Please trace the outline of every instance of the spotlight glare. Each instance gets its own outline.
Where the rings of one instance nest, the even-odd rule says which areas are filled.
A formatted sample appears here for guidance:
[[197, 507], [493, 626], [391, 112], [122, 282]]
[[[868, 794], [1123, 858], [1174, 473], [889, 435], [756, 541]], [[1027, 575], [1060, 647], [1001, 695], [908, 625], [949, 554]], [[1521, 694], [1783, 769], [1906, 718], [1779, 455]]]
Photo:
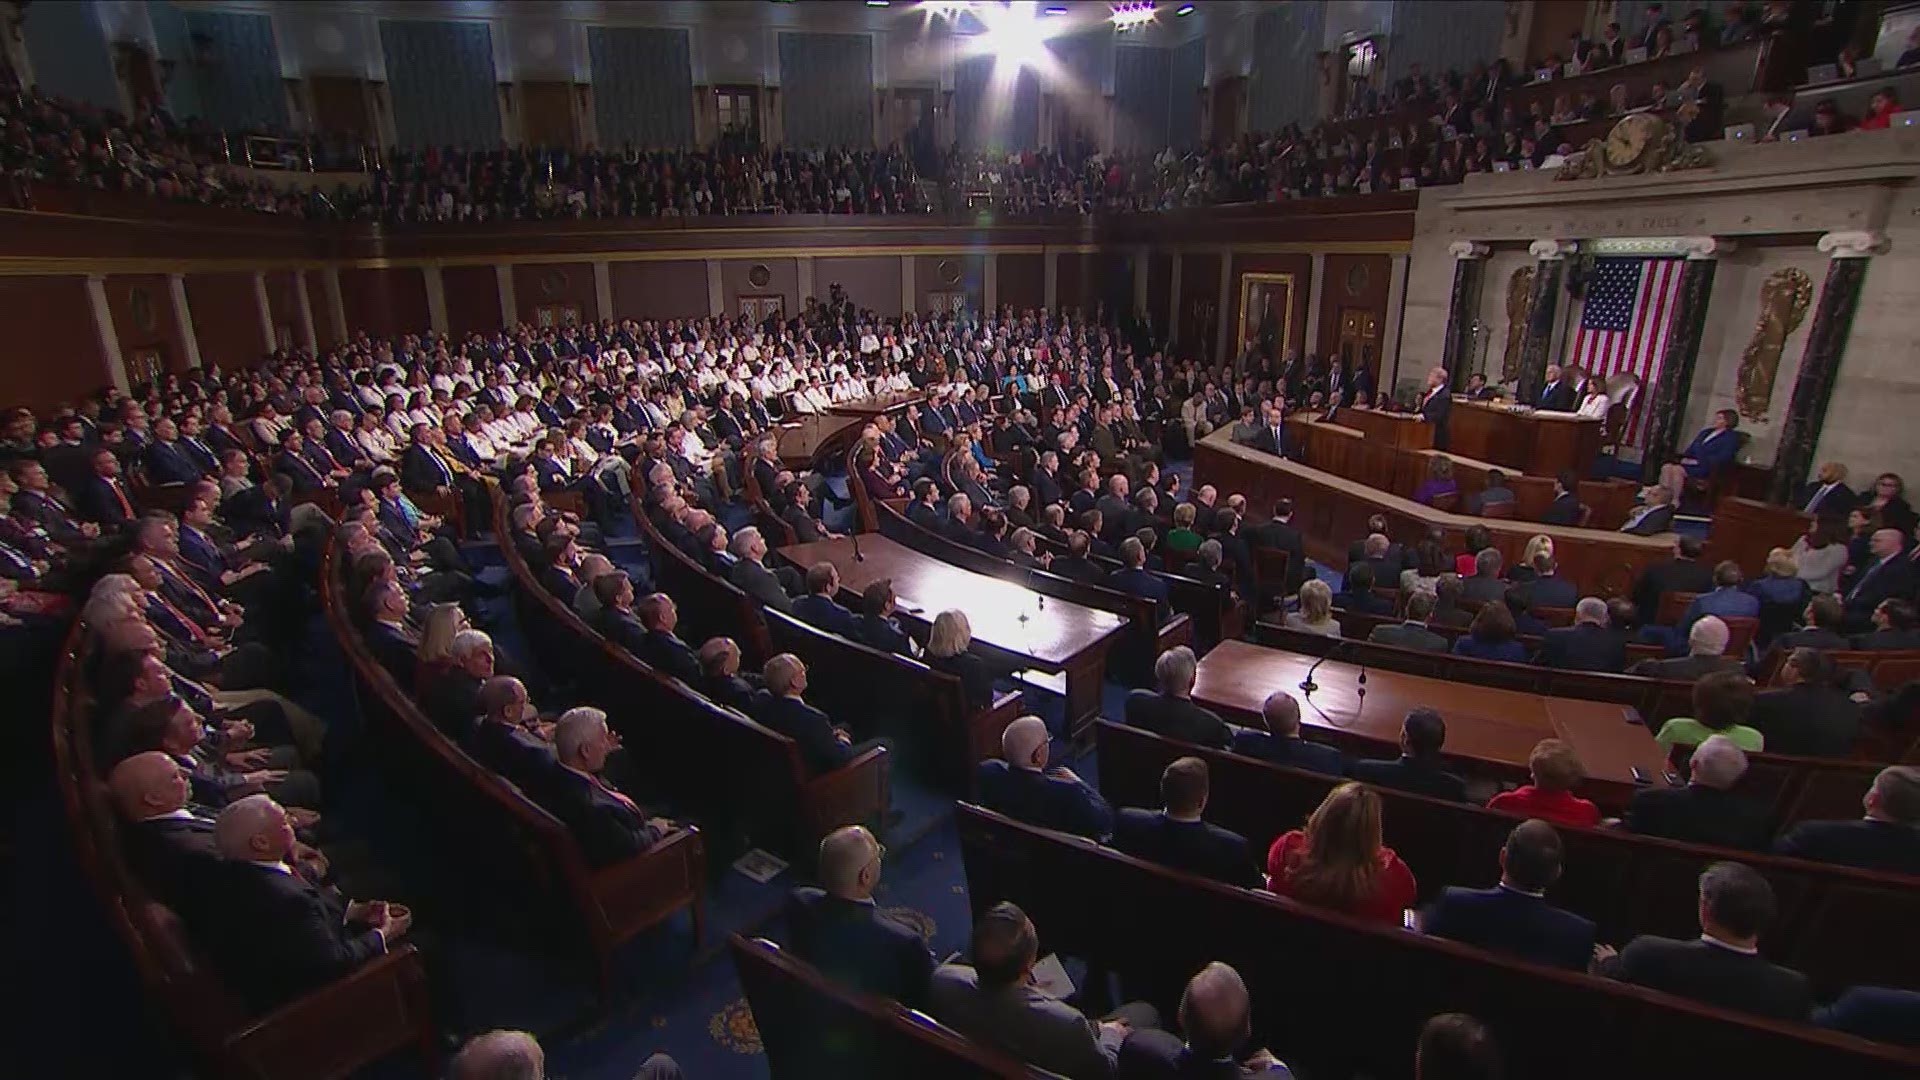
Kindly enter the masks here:
[[1155, 4], [1147, 0], [1141, 2], [1129, 2], [1113, 6], [1109, 19], [1118, 31], [1124, 32], [1142, 27], [1154, 21], [1156, 17]]
[[1175, 12], [1176, 17], [1184, 17], [1193, 13], [1196, 9], [1194, 4], [1189, 3], [1181, 6]]
[[919, 7], [931, 16], [940, 17], [955, 18], [971, 9], [974, 5], [968, 0], [923, 0]]
[[1046, 34], [1036, 26], [1036, 5], [1030, 1], [1003, 4], [985, 4], [974, 11], [986, 30], [982, 39], [988, 50], [1001, 60], [1020, 68], [1036, 66], [1046, 57], [1045, 40]]

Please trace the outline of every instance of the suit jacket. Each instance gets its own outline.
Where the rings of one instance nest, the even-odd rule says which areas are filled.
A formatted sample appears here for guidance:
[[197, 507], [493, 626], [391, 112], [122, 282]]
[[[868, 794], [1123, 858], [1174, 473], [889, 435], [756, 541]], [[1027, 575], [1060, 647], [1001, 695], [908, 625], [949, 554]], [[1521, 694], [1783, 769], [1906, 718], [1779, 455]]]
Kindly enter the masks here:
[[477, 722], [479, 711], [478, 699], [481, 682], [461, 669], [451, 669], [428, 681], [422, 689], [421, 702], [428, 715], [441, 731], [454, 735], [456, 739], [463, 738]]
[[911, 644], [908, 636], [893, 619], [862, 615], [857, 636], [859, 640], [873, 648], [902, 655], [911, 655]]
[[1578, 624], [1574, 626], [1550, 629], [1542, 637], [1542, 644], [1535, 658], [1535, 663], [1565, 670], [1618, 673], [1624, 669], [1627, 657], [1625, 640], [1621, 635], [1606, 628], [1590, 624]]
[[1335, 777], [1344, 776], [1348, 769], [1347, 759], [1341, 751], [1332, 746], [1296, 737], [1279, 737], [1267, 732], [1243, 729], [1235, 733], [1232, 748], [1235, 753], [1280, 765]]
[[1451, 405], [1451, 394], [1443, 387], [1424, 398], [1419, 409], [1420, 414], [1425, 421], [1433, 425], [1433, 448], [1440, 450], [1448, 449], [1450, 438], [1449, 424]]
[[1545, 411], [1554, 411], [1567, 412], [1574, 411], [1577, 405], [1577, 397], [1576, 390], [1572, 384], [1563, 379], [1554, 383], [1544, 386], [1535, 404], [1536, 408]]
[[1882, 561], [1862, 571], [1847, 590], [1843, 601], [1850, 621], [1864, 622], [1881, 601], [1891, 598], [1912, 596], [1915, 590], [1915, 572], [1910, 561], [1902, 554]]
[[552, 747], [525, 729], [491, 719], [477, 722], [468, 733], [463, 746], [483, 765], [521, 788], [534, 798], [541, 798], [552, 784], [559, 765]]
[[1074, 1080], [1106, 1080], [1112, 1076], [1117, 1049], [1102, 1044], [1099, 1025], [1068, 1004], [1047, 996], [1033, 987], [1018, 984], [989, 990], [980, 987], [974, 968], [951, 963], [940, 967], [932, 974], [928, 1003], [933, 1017], [966, 1037], [998, 1048], [1019, 1059]]
[[1205, 822], [1181, 822], [1171, 819], [1166, 812], [1125, 807], [1115, 817], [1112, 847], [1138, 858], [1228, 884], [1248, 888], [1262, 887], [1261, 872], [1244, 836]]
[[213, 819], [207, 816], [193, 815], [156, 818], [124, 825], [120, 831], [129, 864], [151, 893], [191, 924], [198, 920], [206, 904], [217, 904], [218, 897], [208, 894], [219, 882], [221, 860], [213, 838]]
[[1920, 1045], [1920, 991], [1883, 987], [1855, 986], [1846, 990], [1830, 1005], [1815, 1010], [1813, 1021], [1816, 1025], [1885, 1043], [1910, 1046]]
[[1791, 505], [1821, 519], [1844, 518], [1859, 500], [1859, 496], [1844, 483], [1837, 484], [1829, 491], [1822, 493], [1823, 484], [1811, 482], [1800, 486]]
[[[74, 509], [82, 520], [94, 522], [109, 530], [120, 528], [130, 523], [131, 517], [126, 508], [132, 505], [130, 492], [122, 481], [116, 480], [111, 483], [105, 478], [96, 475], [87, 477], [71, 494]], [[125, 507], [118, 496], [126, 496]]]
[[1508, 587], [1507, 583], [1498, 578], [1477, 574], [1466, 578], [1462, 582], [1462, 599], [1484, 603], [1497, 603], [1502, 601]]
[[1851, 641], [1851, 648], [1862, 650], [1903, 650], [1920, 649], [1920, 630], [1884, 630], [1855, 636]]
[[1682, 841], [1749, 850], [1762, 850], [1768, 845], [1771, 831], [1768, 808], [1739, 795], [1697, 783], [1679, 787], [1652, 787], [1635, 792], [1624, 817], [1625, 826], [1637, 833]]
[[853, 640], [858, 640], [860, 635], [860, 617], [828, 596], [811, 594], [792, 601], [791, 607], [792, 614], [808, 624]]
[[1806, 1021], [1813, 1005], [1806, 977], [1797, 972], [1774, 965], [1760, 956], [1740, 952], [1702, 940], [1682, 941], [1643, 934], [1600, 968], [1603, 975], [1729, 1009], [1781, 1020]]
[[1633, 535], [1648, 536], [1656, 535], [1670, 530], [1673, 517], [1673, 507], [1670, 505], [1653, 508], [1636, 519], [1630, 518], [1630, 523], [1622, 527], [1620, 531]]
[[1447, 638], [1428, 629], [1425, 623], [1404, 622], [1395, 624], [1384, 624], [1374, 627], [1367, 640], [1371, 642], [1427, 652], [1444, 653], [1450, 649], [1450, 643]]
[[147, 480], [154, 484], [188, 483], [198, 480], [207, 472], [188, 455], [178, 442], [168, 443], [157, 439], [147, 447], [144, 456]]
[[1557, 575], [1550, 575], [1543, 577], [1538, 577], [1525, 585], [1534, 607], [1571, 608], [1576, 605], [1580, 597], [1578, 586], [1568, 580]]
[[816, 775], [832, 771], [851, 761], [854, 755], [851, 746], [840, 741], [830, 717], [803, 700], [785, 696], [777, 697], [766, 691], [760, 691], [754, 698], [752, 714], [756, 720], [778, 733], [793, 739], [809, 772]]
[[1037, 826], [1097, 839], [1105, 837], [1111, 830], [1112, 810], [1104, 798], [1090, 787], [1058, 775], [1013, 768], [1002, 760], [987, 760], [977, 768], [977, 781], [982, 805], [1013, 818]]
[[1394, 612], [1392, 603], [1370, 589], [1364, 593], [1344, 590], [1333, 595], [1334, 606], [1341, 610], [1373, 615], [1390, 615]]
[[368, 627], [365, 638], [368, 646], [374, 657], [394, 678], [403, 689], [412, 689], [417, 678], [419, 638], [409, 630], [398, 629], [386, 623], [374, 622]]
[[1130, 1031], [1119, 1049], [1116, 1067], [1116, 1080], [1292, 1080], [1293, 1074], [1283, 1066], [1256, 1070], [1231, 1059], [1207, 1061], [1197, 1058], [1178, 1036], [1160, 1029], [1141, 1028]]
[[935, 963], [926, 942], [916, 931], [872, 903], [862, 903], [833, 896], [815, 887], [801, 887], [790, 892], [785, 906], [790, 948], [832, 980], [853, 990], [894, 1000], [913, 1008], [924, 1008]]
[[624, 801], [609, 788], [578, 772], [563, 767], [552, 771], [539, 801], [566, 825], [579, 843], [589, 864], [596, 867], [604, 867], [647, 850], [664, 836], [664, 831], [648, 824], [644, 812], [629, 800]]
[[1233, 732], [1217, 714], [1186, 699], [1172, 697], [1148, 690], [1136, 689], [1128, 693], [1125, 705], [1125, 719], [1128, 724], [1170, 739], [1222, 749], [1230, 748], [1233, 742]]
[[1542, 964], [1577, 971], [1587, 970], [1594, 943], [1595, 927], [1592, 921], [1554, 907], [1544, 899], [1501, 886], [1486, 889], [1446, 888], [1425, 911], [1421, 928], [1426, 933]]
[[226, 980], [252, 1008], [264, 1011], [338, 978], [386, 950], [378, 932], [346, 924], [344, 899], [315, 887], [295, 875], [247, 862], [224, 862], [220, 866], [219, 914], [195, 928], [196, 936]]
[[1818, 861], [1873, 870], [1913, 875], [1920, 874], [1920, 829], [1868, 819], [1845, 821], [1804, 821], [1789, 830], [1773, 845], [1777, 853]]
[[1579, 520], [1581, 505], [1573, 493], [1565, 493], [1556, 498], [1542, 515], [1543, 523], [1562, 525], [1576, 525]]
[[700, 667], [697, 655], [687, 643], [669, 631], [644, 631], [637, 648], [632, 649], [639, 658], [657, 670], [691, 684], [700, 677]]
[[1353, 779], [1383, 787], [1455, 801], [1466, 801], [1466, 789], [1464, 781], [1456, 775], [1410, 757], [1403, 756], [1394, 760], [1364, 760], [1349, 764], [1348, 775]]
[[1740, 445], [1740, 436], [1732, 430], [1721, 431], [1716, 435], [1711, 427], [1698, 433], [1682, 453], [1682, 458], [1693, 458], [1699, 462], [1698, 467], [1688, 467], [1689, 476], [1711, 476], [1732, 463]]
[[1762, 731], [1768, 753], [1821, 757], [1844, 758], [1850, 756], [1861, 722], [1860, 709], [1844, 691], [1832, 687], [1801, 685], [1764, 691], [1757, 695], [1747, 725]]
[[776, 576], [762, 564], [749, 559], [742, 559], [735, 563], [728, 575], [734, 585], [765, 606], [787, 614], [793, 614], [793, 602]]
[[1690, 655], [1676, 658], [1640, 660], [1629, 669], [1628, 674], [1671, 680], [1696, 680], [1705, 675], [1720, 671], [1737, 670], [1741, 667], [1739, 659], [1726, 656], [1701, 656]]
[[1634, 590], [1633, 598], [1642, 623], [1651, 623], [1657, 615], [1660, 595], [1669, 592], [1705, 592], [1714, 589], [1712, 568], [1698, 560], [1682, 559], [1671, 559], [1646, 568]]
[[1288, 555], [1286, 592], [1291, 592], [1297, 589], [1307, 565], [1307, 558], [1304, 548], [1304, 538], [1298, 529], [1277, 520], [1270, 520], [1262, 524], [1241, 530], [1242, 536], [1250, 546], [1282, 551]]

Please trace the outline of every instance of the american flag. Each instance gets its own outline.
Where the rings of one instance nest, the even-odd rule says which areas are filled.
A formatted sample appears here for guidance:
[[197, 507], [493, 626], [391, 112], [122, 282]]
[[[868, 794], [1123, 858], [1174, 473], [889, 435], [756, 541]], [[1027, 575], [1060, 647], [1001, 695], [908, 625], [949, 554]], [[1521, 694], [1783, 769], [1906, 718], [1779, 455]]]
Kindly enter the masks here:
[[1685, 259], [1676, 258], [1604, 257], [1595, 260], [1570, 361], [1605, 386], [1620, 372], [1630, 372], [1637, 377], [1641, 388], [1630, 410], [1623, 438], [1628, 445], [1638, 445], [1643, 427], [1642, 420], [1653, 384], [1658, 378], [1673, 319]]

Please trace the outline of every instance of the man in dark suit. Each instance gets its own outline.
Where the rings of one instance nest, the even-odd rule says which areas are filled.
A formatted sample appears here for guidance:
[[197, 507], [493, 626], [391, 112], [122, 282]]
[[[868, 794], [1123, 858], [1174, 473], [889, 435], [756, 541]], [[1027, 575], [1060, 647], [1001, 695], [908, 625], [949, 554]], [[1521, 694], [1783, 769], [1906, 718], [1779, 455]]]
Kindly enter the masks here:
[[1440, 755], [1446, 736], [1445, 722], [1437, 710], [1427, 707], [1419, 707], [1410, 711], [1404, 721], [1400, 742], [1402, 754], [1397, 760], [1365, 760], [1349, 765], [1348, 774], [1354, 779], [1384, 787], [1455, 801], [1466, 801], [1466, 788], [1463, 779], [1443, 769]]
[[1129, 536], [1119, 544], [1119, 553], [1123, 564], [1122, 568], [1107, 576], [1106, 585], [1121, 591], [1154, 602], [1156, 618], [1163, 622], [1170, 616], [1170, 588], [1166, 581], [1146, 569], [1147, 550], [1139, 537]]
[[1099, 584], [1104, 582], [1106, 575], [1099, 565], [1091, 561], [1092, 536], [1088, 533], [1077, 529], [1069, 533], [1067, 539], [1067, 555], [1053, 557], [1048, 567], [1050, 572], [1082, 583]]
[[1064, 765], [1048, 769], [1049, 737], [1044, 720], [1028, 715], [1012, 722], [1002, 733], [1002, 759], [983, 762], [977, 769], [977, 785], [982, 806], [1033, 825], [1101, 840], [1111, 831], [1112, 811], [1106, 800]]
[[1549, 364], [1545, 371], [1545, 380], [1534, 404], [1535, 408], [1542, 411], [1570, 412], [1575, 410], [1577, 403], [1575, 387], [1563, 377], [1563, 370], [1559, 365]]
[[221, 858], [218, 914], [192, 929], [225, 979], [252, 1008], [263, 1011], [333, 981], [383, 952], [410, 929], [411, 912], [383, 901], [350, 902], [305, 880], [292, 866], [294, 835], [285, 810], [265, 793], [238, 798], [220, 812], [213, 835]]
[[1291, 498], [1280, 498], [1276, 503], [1270, 520], [1256, 527], [1243, 528], [1242, 533], [1249, 546], [1285, 552], [1288, 558], [1286, 581], [1283, 591], [1289, 594], [1297, 590], [1305, 575], [1311, 572], [1304, 548], [1304, 538], [1301, 532], [1290, 523], [1295, 509]]
[[809, 773], [815, 775], [828, 773], [850, 762], [858, 753], [849, 734], [835, 725], [827, 715], [804, 700], [808, 673], [806, 665], [792, 653], [782, 653], [769, 659], [762, 668], [766, 689], [755, 696], [752, 715], [759, 722], [794, 741]]
[[1535, 576], [1531, 581], [1524, 583], [1523, 589], [1530, 595], [1533, 608], [1570, 608], [1574, 606], [1580, 595], [1578, 586], [1570, 580], [1557, 574], [1558, 564], [1549, 556], [1542, 553], [1535, 556], [1532, 567]]
[[1759, 955], [1756, 943], [1778, 910], [1774, 895], [1766, 879], [1746, 865], [1720, 861], [1709, 866], [1699, 879], [1699, 917], [1702, 933], [1697, 941], [1682, 941], [1650, 935], [1638, 936], [1617, 954], [1603, 945], [1598, 951], [1597, 974], [1765, 1018], [1797, 1022], [1806, 1021], [1813, 1004], [1806, 976], [1773, 964]]
[[915, 652], [914, 642], [900, 626], [895, 616], [896, 598], [889, 578], [872, 582], [862, 594], [862, 611], [856, 637], [862, 642], [873, 648], [906, 656], [913, 656]]
[[821, 561], [808, 568], [806, 575], [807, 594], [792, 603], [792, 614], [811, 625], [851, 640], [859, 640], [860, 618], [836, 600], [840, 585], [839, 573], [832, 562]]
[[[477, 761], [538, 799], [545, 797], [553, 785], [559, 763], [552, 743], [528, 726], [531, 718], [536, 716], [522, 682], [510, 676], [496, 676], [482, 684], [478, 699], [479, 721], [468, 731], [462, 744]], [[544, 725], [538, 730], [550, 730], [551, 725]]]
[[1851, 648], [1863, 650], [1901, 650], [1920, 649], [1920, 612], [1916, 611], [1915, 602], [1905, 599], [1889, 598], [1876, 605], [1870, 617], [1871, 632], [1859, 634], [1852, 638]]
[[1370, 642], [1430, 653], [1446, 653], [1451, 645], [1447, 638], [1429, 629], [1427, 620], [1431, 616], [1435, 600], [1432, 593], [1417, 590], [1407, 597], [1405, 617], [1401, 623], [1376, 625], [1367, 637]]
[[873, 898], [881, 877], [884, 849], [866, 828], [854, 824], [831, 832], [819, 844], [818, 875], [822, 887], [799, 887], [790, 892], [785, 905], [791, 950], [834, 981], [852, 990], [894, 1000], [910, 1008], [923, 1008], [935, 964], [926, 941], [911, 927], [879, 908]]
[[1337, 777], [1344, 775], [1347, 769], [1346, 757], [1336, 747], [1303, 739], [1300, 733], [1300, 705], [1288, 691], [1280, 690], [1272, 693], [1264, 700], [1262, 708], [1263, 731], [1248, 728], [1235, 731], [1232, 749], [1235, 753], [1280, 765]]
[[1342, 610], [1371, 615], [1391, 615], [1393, 611], [1392, 603], [1374, 591], [1376, 571], [1372, 563], [1363, 562], [1351, 567], [1343, 580], [1341, 591], [1333, 596], [1333, 606]]
[[640, 659], [656, 670], [690, 683], [698, 679], [700, 671], [697, 657], [691, 647], [676, 634], [678, 620], [677, 603], [666, 593], [652, 593], [633, 606], [633, 613], [644, 632], [640, 640], [627, 645]]
[[[1797, 648], [1808, 648], [1824, 650], [1857, 648], [1841, 630], [1844, 619], [1844, 606], [1837, 596], [1830, 594], [1814, 594], [1803, 608], [1801, 629], [1787, 631], [1774, 637], [1769, 647], [1769, 653], [1785, 653]], [[1761, 663], [1761, 669], [1772, 667], [1769, 661]], [[1914, 647], [1920, 647], [1919, 641]]]
[[1815, 480], [1800, 486], [1790, 504], [1822, 520], [1844, 519], [1860, 497], [1846, 484], [1847, 472], [1845, 465], [1838, 462], [1827, 462], [1820, 466]]
[[1255, 449], [1283, 457], [1288, 450], [1282, 410], [1268, 405], [1264, 410], [1263, 423], [1255, 434], [1250, 445]]
[[1706, 675], [1720, 672], [1741, 670], [1741, 663], [1737, 658], [1724, 655], [1730, 639], [1728, 627], [1719, 617], [1709, 615], [1701, 618], [1689, 629], [1687, 637], [1688, 655], [1674, 658], [1640, 660], [1629, 668], [1628, 674], [1667, 680], [1697, 680]]
[[219, 875], [219, 856], [214, 840], [214, 820], [205, 809], [190, 803], [191, 783], [187, 771], [165, 752], [156, 750], [133, 754], [113, 766], [107, 784], [122, 822], [120, 833], [129, 862], [148, 891], [189, 922], [200, 918], [203, 905], [217, 903], [217, 898], [206, 894]]
[[1768, 753], [1816, 757], [1843, 758], [1850, 756], [1861, 725], [1861, 710], [1838, 684], [1832, 660], [1823, 652], [1810, 648], [1796, 648], [1787, 655], [1776, 675], [1773, 688], [1757, 694], [1747, 724], [1763, 733]]
[[1045, 506], [1062, 502], [1065, 496], [1061, 485], [1057, 478], [1059, 455], [1053, 450], [1041, 452], [1029, 482], [1036, 506]]
[[1680, 536], [1675, 539], [1674, 558], [1647, 567], [1633, 591], [1633, 599], [1642, 624], [1652, 624], [1657, 617], [1661, 595], [1670, 592], [1704, 592], [1713, 588], [1713, 573], [1711, 568], [1700, 561], [1703, 548], [1702, 540], [1694, 536]]
[[1128, 724], [1174, 740], [1225, 749], [1232, 744], [1232, 731], [1218, 715], [1192, 702], [1190, 696], [1196, 680], [1197, 664], [1192, 650], [1185, 646], [1177, 646], [1162, 653], [1153, 665], [1158, 691], [1132, 690], [1126, 699], [1125, 718]]
[[1564, 471], [1555, 478], [1554, 499], [1541, 517], [1543, 523], [1569, 526], [1578, 525], [1582, 508], [1577, 496], [1577, 477], [1570, 471]]
[[1159, 1028], [1145, 1027], [1130, 1031], [1119, 1049], [1115, 1076], [1120, 1080], [1289, 1080], [1292, 1072], [1267, 1049], [1246, 1050], [1251, 1037], [1251, 1003], [1244, 981], [1233, 967], [1216, 960], [1191, 977], [1180, 999], [1178, 1018], [1185, 1041]]
[[1474, 558], [1475, 573], [1462, 581], [1462, 599], [1483, 604], [1503, 602], [1508, 584], [1501, 578], [1502, 558], [1497, 548], [1489, 547], [1478, 552]]
[[1574, 606], [1574, 624], [1569, 627], [1549, 629], [1542, 637], [1541, 647], [1534, 658], [1536, 664], [1565, 670], [1619, 673], [1625, 666], [1627, 655], [1625, 637], [1610, 629], [1607, 604], [1596, 597], [1585, 597]]
[[405, 589], [397, 582], [378, 582], [370, 590], [366, 600], [368, 621], [365, 640], [374, 657], [394, 678], [403, 689], [410, 690], [415, 686], [418, 666], [419, 635], [406, 621], [410, 605]]
[[1419, 928], [1426, 933], [1540, 964], [1584, 972], [1592, 959], [1595, 929], [1592, 921], [1551, 906], [1543, 896], [1562, 871], [1563, 845], [1553, 826], [1540, 819], [1524, 821], [1513, 829], [1499, 855], [1500, 883], [1491, 889], [1448, 888], [1423, 912]]
[[110, 449], [102, 448], [95, 451], [91, 459], [92, 471], [75, 491], [70, 492], [75, 512], [83, 520], [97, 524], [103, 531], [112, 532], [128, 526], [138, 514], [120, 475], [120, 465], [117, 457]]
[[574, 834], [590, 866], [605, 867], [642, 853], [665, 838], [673, 828], [671, 821], [648, 815], [638, 804], [600, 777], [608, 756], [617, 746], [601, 709], [579, 706], [561, 715], [554, 728], [555, 754], [560, 765], [538, 798]]
[[1653, 536], [1670, 530], [1675, 510], [1674, 501], [1678, 497], [1677, 493], [1670, 492], [1663, 486], [1657, 484], [1648, 489], [1643, 504], [1631, 510], [1627, 518], [1618, 531], [1632, 535]]
[[1209, 773], [1205, 762], [1197, 757], [1181, 757], [1168, 765], [1161, 776], [1162, 811], [1123, 808], [1116, 815], [1112, 845], [1121, 851], [1145, 860], [1232, 885], [1249, 888], [1262, 887], [1262, 875], [1244, 837], [1202, 820], [1209, 793]]
[[1855, 986], [1846, 990], [1830, 1005], [1814, 1010], [1813, 1023], [1821, 1027], [1888, 1044], [1910, 1046], [1920, 1045], [1920, 991], [1887, 987]]
[[734, 534], [729, 545], [736, 560], [727, 574], [732, 583], [763, 605], [786, 614], [793, 614], [792, 588], [791, 583], [795, 575], [791, 568], [782, 566], [783, 574], [770, 569], [763, 563], [768, 550], [765, 540], [757, 527], [747, 526]]
[[1920, 766], [1898, 765], [1882, 769], [1863, 800], [1864, 818], [1851, 821], [1808, 821], [1798, 824], [1781, 836], [1774, 846], [1775, 852], [1800, 858], [1892, 873], [1920, 875]]
[[1451, 396], [1447, 385], [1448, 377], [1445, 367], [1435, 366], [1429, 371], [1423, 396], [1417, 409], [1424, 421], [1433, 427], [1433, 447], [1438, 450], [1447, 450], [1450, 440], [1449, 424], [1451, 405]]
[[744, 714], [750, 714], [755, 696], [763, 687], [758, 673], [743, 675], [740, 670], [740, 648], [730, 637], [712, 637], [702, 644], [697, 655], [701, 669], [700, 679], [693, 686], [710, 700]]
[[212, 471], [189, 453], [178, 437], [178, 429], [172, 419], [162, 416], [153, 425], [154, 440], [147, 446], [143, 456], [148, 482], [154, 484], [191, 483], [209, 475]]
[[1892, 598], [1908, 598], [1915, 592], [1915, 573], [1903, 550], [1904, 535], [1897, 529], [1881, 529], [1873, 533], [1868, 545], [1872, 562], [1861, 570], [1843, 597], [1847, 623], [1851, 627], [1863, 629], [1871, 623], [1872, 614], [1882, 601]]
[[1749, 850], [1764, 850], [1770, 839], [1769, 808], [1735, 793], [1734, 789], [1749, 768], [1745, 753], [1726, 735], [1712, 735], [1696, 746], [1688, 763], [1688, 781], [1683, 787], [1649, 786], [1635, 792], [1622, 822], [1632, 832], [1687, 842]]

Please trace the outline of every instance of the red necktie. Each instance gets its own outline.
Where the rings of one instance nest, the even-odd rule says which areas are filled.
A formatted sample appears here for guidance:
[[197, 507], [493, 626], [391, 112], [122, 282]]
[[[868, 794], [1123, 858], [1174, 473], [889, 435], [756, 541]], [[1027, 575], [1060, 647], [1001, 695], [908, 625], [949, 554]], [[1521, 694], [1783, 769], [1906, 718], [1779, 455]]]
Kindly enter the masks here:
[[598, 775], [590, 775], [592, 782], [603, 791], [618, 802], [629, 811], [637, 816], [643, 816], [637, 804], [622, 793], [608, 785]]
[[162, 595], [155, 591], [152, 596], [160, 605], [186, 626], [195, 643], [204, 643], [207, 636], [206, 632], [192, 619], [188, 617]]
[[108, 477], [107, 481], [117, 500], [124, 515], [130, 519], [136, 516], [132, 507], [121, 488], [117, 480]]
[[171, 577], [190, 590], [216, 614], [220, 609], [220, 604], [203, 589], [189, 576], [184, 574], [169, 560], [156, 559], [155, 562]]

